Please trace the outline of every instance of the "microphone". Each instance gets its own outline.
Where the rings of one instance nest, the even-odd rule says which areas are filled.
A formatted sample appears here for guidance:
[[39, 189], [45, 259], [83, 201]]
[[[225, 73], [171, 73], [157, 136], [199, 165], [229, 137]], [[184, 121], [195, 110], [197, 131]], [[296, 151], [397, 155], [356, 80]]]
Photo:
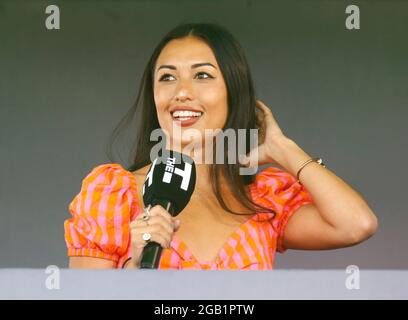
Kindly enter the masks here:
[[[143, 186], [143, 201], [146, 206], [150, 206], [160, 205], [170, 213], [174, 217], [178, 215], [187, 205], [193, 193], [196, 182], [196, 168], [193, 159], [186, 155], [172, 150], [164, 150], [161, 156], [155, 159], [150, 167]], [[157, 269], [159, 265], [162, 250], [162, 246], [155, 242], [149, 242], [143, 249], [140, 265], [140, 269]]]

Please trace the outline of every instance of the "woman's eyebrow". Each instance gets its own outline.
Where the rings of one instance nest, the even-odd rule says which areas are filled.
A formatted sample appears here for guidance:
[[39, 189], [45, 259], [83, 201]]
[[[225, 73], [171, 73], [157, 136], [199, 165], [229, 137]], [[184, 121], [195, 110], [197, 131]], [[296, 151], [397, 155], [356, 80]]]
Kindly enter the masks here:
[[[210, 66], [216, 69], [217, 69], [214, 65], [208, 62], [204, 62], [206, 63], [197, 63], [192, 65], [191, 67], [192, 69], [197, 68], [203, 66]], [[159, 71], [161, 69], [166, 68], [174, 70], [177, 70], [176, 66], [172, 65], [162, 65], [156, 70]]]
[[210, 66], [214, 68], [215, 69], [217, 69], [214, 65], [208, 62], [204, 62], [206, 63], [197, 63], [192, 65], [191, 68], [194, 69], [192, 68], [197, 68], [203, 66]]

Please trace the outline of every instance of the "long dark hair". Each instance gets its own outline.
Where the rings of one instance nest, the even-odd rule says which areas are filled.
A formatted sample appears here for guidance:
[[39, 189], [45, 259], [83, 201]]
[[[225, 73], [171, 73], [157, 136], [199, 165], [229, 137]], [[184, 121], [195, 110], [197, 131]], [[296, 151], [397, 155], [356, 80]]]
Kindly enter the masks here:
[[[190, 23], [179, 25], [165, 35], [154, 50], [144, 71], [136, 101], [114, 130], [108, 143], [108, 157], [113, 163], [112, 146], [122, 131], [124, 127], [130, 124], [132, 120], [138, 120], [139, 123], [135, 142], [131, 151], [132, 164], [128, 170], [133, 171], [141, 168], [151, 163], [150, 156], [151, 149], [157, 142], [149, 140], [150, 134], [154, 129], [160, 129], [154, 99], [153, 86], [155, 65], [158, 57], [162, 50], [169, 41], [190, 36], [196, 37], [206, 42], [212, 50], [225, 80], [227, 90], [228, 116], [223, 130], [230, 129], [236, 130], [245, 128], [246, 140], [246, 154], [250, 151], [250, 139], [249, 130], [259, 128], [256, 116], [256, 101], [253, 83], [248, 64], [242, 47], [229, 31], [215, 23]], [[276, 213], [272, 210], [254, 202], [246, 190], [246, 185], [253, 183], [256, 175], [241, 175], [239, 171], [240, 165], [236, 160], [234, 165], [225, 160], [223, 164], [211, 163], [210, 172], [213, 191], [222, 208], [230, 213], [240, 215], [251, 215], [256, 212]], [[220, 181], [220, 174], [224, 177], [235, 199], [252, 212], [250, 213], [237, 213], [228, 208], [222, 197]], [[224, 152], [224, 156], [228, 157], [229, 152]], [[237, 154], [234, 159], [239, 159]]]

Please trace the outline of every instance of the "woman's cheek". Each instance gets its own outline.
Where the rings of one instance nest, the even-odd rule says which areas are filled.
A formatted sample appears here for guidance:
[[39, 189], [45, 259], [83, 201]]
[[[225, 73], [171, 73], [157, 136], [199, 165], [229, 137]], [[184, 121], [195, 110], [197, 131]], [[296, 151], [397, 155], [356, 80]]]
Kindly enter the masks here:
[[156, 90], [155, 95], [154, 93], [154, 98], [156, 106], [158, 109], [159, 110], [163, 110], [165, 105], [166, 97], [166, 95], [160, 90]]

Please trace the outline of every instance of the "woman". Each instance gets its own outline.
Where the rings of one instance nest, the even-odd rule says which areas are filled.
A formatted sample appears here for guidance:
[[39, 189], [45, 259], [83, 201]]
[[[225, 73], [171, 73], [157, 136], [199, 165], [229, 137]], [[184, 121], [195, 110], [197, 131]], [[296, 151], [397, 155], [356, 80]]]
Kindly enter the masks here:
[[[138, 107], [143, 107], [133, 168], [126, 170], [117, 163], [104, 164], [97, 167], [84, 179], [81, 190], [69, 206], [72, 217], [65, 222], [65, 236], [71, 268], [139, 268], [144, 246], [149, 241], [157, 242], [163, 247], [159, 269], [273, 269], [275, 251], [283, 252], [287, 249], [332, 249], [355, 245], [367, 239], [377, 231], [377, 219], [361, 196], [316, 159], [311, 157], [281, 131], [269, 108], [255, 97], [248, 65], [241, 47], [228, 31], [216, 24], [183, 24], [169, 32], [156, 47], [144, 73], [138, 98], [130, 113], [133, 117]], [[240, 163], [211, 164], [197, 163], [197, 184], [189, 204], [177, 217], [173, 217], [163, 208], [158, 205], [146, 211], [142, 196], [142, 186], [151, 161], [149, 155], [155, 143], [149, 139], [150, 132], [160, 127], [166, 134], [166, 147], [180, 151], [189, 143], [204, 141], [206, 129], [246, 129], [246, 139], [249, 139], [248, 130], [259, 128], [262, 134], [256, 148], [246, 150], [248, 156], [242, 160], [249, 168], [261, 164], [275, 164], [283, 168], [270, 167], [252, 176], [239, 175]], [[194, 128], [195, 135], [177, 136], [176, 131], [184, 132]], [[210, 147], [204, 142], [199, 152], [207, 152]]]

